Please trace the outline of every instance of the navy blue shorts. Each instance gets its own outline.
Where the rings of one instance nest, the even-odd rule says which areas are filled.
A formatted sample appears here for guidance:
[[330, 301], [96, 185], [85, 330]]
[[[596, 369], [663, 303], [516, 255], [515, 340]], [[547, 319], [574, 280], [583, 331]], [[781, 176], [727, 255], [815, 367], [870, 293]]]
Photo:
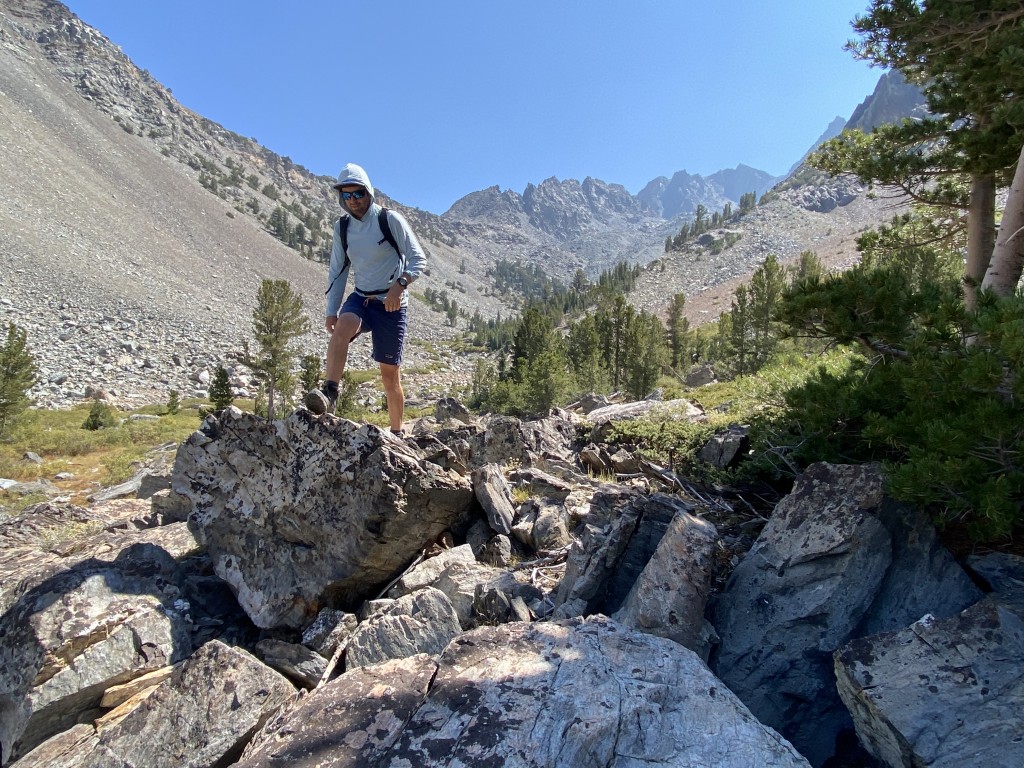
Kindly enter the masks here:
[[371, 335], [373, 359], [379, 363], [401, 366], [407, 323], [407, 307], [403, 306], [399, 310], [392, 312], [386, 311], [382, 300], [352, 293], [347, 298], [338, 315], [349, 313], [358, 316], [361, 322], [359, 335], [368, 331]]

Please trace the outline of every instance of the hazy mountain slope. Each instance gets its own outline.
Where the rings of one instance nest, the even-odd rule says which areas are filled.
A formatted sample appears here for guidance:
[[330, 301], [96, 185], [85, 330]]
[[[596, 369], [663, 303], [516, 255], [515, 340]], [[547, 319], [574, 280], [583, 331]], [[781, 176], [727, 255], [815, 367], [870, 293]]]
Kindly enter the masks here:
[[709, 249], [696, 245], [664, 255], [645, 269], [628, 299], [636, 306], [666, 317], [668, 303], [675, 292], [686, 295], [685, 315], [693, 326], [716, 320], [721, 313], [729, 310], [733, 293], [772, 253], [785, 264], [794, 262], [805, 249], [815, 252], [829, 270], [841, 270], [851, 267], [859, 258], [855, 245], [857, 236], [880, 222], [888, 220], [900, 210], [893, 202], [858, 194], [848, 203], [825, 213], [811, 210], [793, 201], [800, 199], [798, 190], [790, 200], [784, 195], [761, 205], [728, 227], [729, 231], [740, 235], [739, 241], [716, 256], [710, 255]]
[[745, 194], [752, 192], [759, 198], [762, 194], [770, 189], [782, 177], [775, 177], [767, 173], [739, 163], [735, 169], [725, 169], [712, 174], [707, 179], [721, 188], [724, 195], [733, 204], [733, 208], [737, 208], [741, 198]]
[[[127, 131], [84, 99], [56, 73], [33, 39], [26, 39], [7, 15], [0, 17], [0, 176], [5, 182], [0, 201], [0, 322], [13, 321], [28, 329], [30, 343], [41, 362], [45, 385], [36, 393], [45, 401], [63, 402], [62, 393], [81, 392], [89, 385], [136, 393], [143, 399], [171, 387], [188, 394], [206, 387], [191, 378], [241, 348], [242, 339], [250, 335], [253, 300], [262, 278], [286, 278], [302, 294], [316, 329], [305, 341], [306, 349], [322, 352], [325, 338], [321, 330], [325, 266], [304, 258], [269, 235], [254, 221], [196, 183], [185, 166], [163, 155], [151, 141]], [[417, 338], [442, 339], [445, 333], [439, 316], [420, 307]], [[409, 352], [414, 365], [419, 348]]]

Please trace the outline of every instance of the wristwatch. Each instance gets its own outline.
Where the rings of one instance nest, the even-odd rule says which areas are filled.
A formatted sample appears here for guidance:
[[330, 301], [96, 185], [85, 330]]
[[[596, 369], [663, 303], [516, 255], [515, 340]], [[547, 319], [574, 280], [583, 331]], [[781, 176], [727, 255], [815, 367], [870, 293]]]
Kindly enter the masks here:
[[408, 287], [410, 282], [408, 278], [403, 275], [398, 278], [397, 282], [403, 289]]

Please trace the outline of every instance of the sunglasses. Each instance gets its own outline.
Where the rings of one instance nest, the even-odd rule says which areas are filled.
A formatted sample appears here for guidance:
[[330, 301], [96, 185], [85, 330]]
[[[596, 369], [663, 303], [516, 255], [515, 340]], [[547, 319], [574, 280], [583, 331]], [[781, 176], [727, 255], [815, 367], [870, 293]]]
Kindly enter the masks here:
[[353, 199], [357, 200], [361, 200], [368, 194], [366, 190], [359, 190], [355, 191], [340, 191], [340, 195], [342, 199], [347, 200]]

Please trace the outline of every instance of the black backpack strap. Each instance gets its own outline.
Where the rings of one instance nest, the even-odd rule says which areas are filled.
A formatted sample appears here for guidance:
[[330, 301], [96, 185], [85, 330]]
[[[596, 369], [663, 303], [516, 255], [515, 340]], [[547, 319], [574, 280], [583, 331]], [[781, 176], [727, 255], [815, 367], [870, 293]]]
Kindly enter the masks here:
[[[381, 207], [378, 216], [378, 224], [384, 238], [392, 247], [404, 262], [402, 255], [391, 229], [388, 214], [388, 208]], [[343, 215], [338, 219], [339, 237], [345, 258], [343, 269], [350, 264], [347, 251], [348, 242], [347, 239], [347, 232], [349, 221], [349, 215]]]
[[341, 269], [328, 286], [325, 294], [330, 293], [334, 283], [343, 271], [349, 267], [351, 263], [347, 251], [347, 230], [349, 222], [349, 215], [342, 215], [339, 219], [337, 224], [338, 228], [338, 237], [342, 246], [344, 257], [343, 265]]
[[392, 247], [398, 256], [399, 264], [398, 269], [394, 276], [397, 278], [404, 272], [405, 266], [405, 257], [399, 248], [390, 226], [389, 215], [389, 209], [381, 207], [378, 217], [379, 226], [384, 238]]
[[389, 220], [387, 208], [381, 207], [378, 217], [379, 226], [385, 240], [391, 245], [401, 258], [402, 254], [392, 233]]
[[338, 233], [344, 255], [344, 260], [342, 268], [342, 272], [351, 264], [347, 251], [348, 242], [347, 239], [347, 231], [350, 217], [347, 215], [342, 215], [339, 219], [338, 223], [339, 231]]

